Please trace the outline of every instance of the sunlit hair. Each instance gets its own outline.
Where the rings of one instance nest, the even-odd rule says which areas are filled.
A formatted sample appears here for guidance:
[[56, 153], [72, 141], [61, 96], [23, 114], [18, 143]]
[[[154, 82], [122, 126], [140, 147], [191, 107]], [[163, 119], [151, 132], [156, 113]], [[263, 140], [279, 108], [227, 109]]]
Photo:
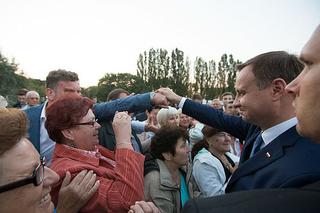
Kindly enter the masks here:
[[118, 89], [115, 89], [110, 92], [109, 93], [107, 96], [107, 101], [111, 101], [114, 100], [119, 99], [120, 94], [124, 93], [125, 94], [128, 96], [131, 94], [128, 91], [121, 88], [116, 88]]
[[196, 93], [195, 92], [192, 96], [192, 100], [201, 100], [202, 102], [203, 98], [201, 95], [202, 94]]
[[221, 99], [225, 96], [230, 95], [234, 98], [234, 94], [230, 92], [224, 92], [221, 96], [220, 95]]
[[204, 138], [200, 141], [194, 145], [191, 151], [191, 154], [193, 160], [194, 158], [202, 148], [204, 148], [208, 149], [209, 145], [207, 139], [223, 131], [220, 130], [206, 125], [205, 125], [203, 129], [202, 128], [202, 132], [204, 136]]
[[168, 108], [164, 108], [160, 109], [157, 115], [157, 120], [160, 126], [164, 126], [164, 125], [168, 124], [168, 119], [173, 116], [179, 115], [181, 114], [181, 110], [177, 110], [176, 108], [172, 107], [169, 106]]
[[10, 149], [24, 137], [26, 136], [27, 132], [27, 118], [25, 114], [22, 110], [18, 109], [7, 109], [3, 108], [5, 109], [0, 109], [0, 155], [1, 155], [5, 152]]
[[202, 130], [202, 132], [204, 136], [204, 138], [208, 138], [211, 137], [216, 134], [222, 132], [221, 130], [211, 127], [207, 125], [206, 124]]
[[183, 130], [177, 126], [172, 124], [168, 124], [161, 127], [152, 138], [150, 148], [150, 152], [153, 157], [157, 159], [165, 160], [162, 154], [163, 153], [169, 152], [170, 153], [174, 156], [177, 143], [177, 141], [181, 138], [182, 138], [187, 141], [188, 137], [185, 130]]
[[47, 119], [45, 123], [45, 126], [48, 132], [50, 138], [57, 143], [63, 143], [64, 136], [61, 131], [67, 129], [74, 127], [76, 123], [77, 123], [88, 113], [89, 109], [92, 109], [93, 105], [93, 101], [87, 97], [83, 97], [77, 94], [71, 93], [73, 94], [67, 94], [62, 96], [52, 103], [47, 107], [46, 112]]
[[32, 98], [36, 98], [40, 99], [40, 96], [38, 92], [34, 91], [29, 91], [26, 93], [26, 97], [27, 99]]
[[79, 81], [79, 79], [77, 73], [69, 71], [68, 71], [61, 69], [57, 69], [59, 70], [54, 70], [49, 72], [48, 76], [46, 78], [46, 88], [48, 88], [55, 89], [59, 82], [64, 81], [70, 81], [74, 82], [75, 81]]
[[258, 55], [242, 64], [238, 65], [237, 64], [237, 68], [240, 72], [244, 67], [251, 66], [252, 71], [254, 75], [257, 80], [257, 85], [259, 89], [263, 89], [270, 85], [273, 80], [277, 78], [281, 78], [288, 84], [300, 74], [304, 67], [303, 63], [294, 55], [288, 53], [284, 51], [272, 51], [274, 52], [269, 52]]

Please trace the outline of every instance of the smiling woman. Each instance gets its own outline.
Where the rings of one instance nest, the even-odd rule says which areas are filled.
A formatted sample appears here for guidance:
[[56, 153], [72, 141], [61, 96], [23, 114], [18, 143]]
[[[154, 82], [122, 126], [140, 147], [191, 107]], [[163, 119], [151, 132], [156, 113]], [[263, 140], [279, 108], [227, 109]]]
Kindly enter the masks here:
[[[93, 103], [89, 98], [83, 97], [76, 94], [66, 94], [48, 106], [46, 111], [47, 120], [45, 125], [48, 131], [49, 137], [57, 143], [55, 149], [52, 162], [51, 167], [62, 178], [66, 175], [66, 171], [70, 171], [73, 178], [84, 169], [90, 171], [94, 171], [100, 183], [98, 190], [80, 212], [126, 212], [135, 202], [143, 199], [143, 170], [144, 156], [138, 153], [134, 152], [131, 143], [131, 118], [127, 113], [123, 112], [116, 113], [113, 123], [116, 141], [116, 149], [115, 153], [110, 151], [99, 145], [98, 134], [98, 130], [101, 126], [98, 124], [92, 111]], [[63, 181], [61, 181], [53, 187], [51, 195], [54, 203], [56, 204], [59, 196], [58, 191]]]
[[0, 124], [2, 127], [0, 130], [0, 192], [0, 212], [5, 212], [16, 213], [20, 212], [33, 213], [52, 213], [54, 207], [50, 195], [50, 186], [58, 181], [58, 177], [57, 174], [45, 166], [45, 159], [41, 158], [31, 143], [25, 137], [27, 130], [27, 118], [23, 111], [16, 109], [0, 109]]

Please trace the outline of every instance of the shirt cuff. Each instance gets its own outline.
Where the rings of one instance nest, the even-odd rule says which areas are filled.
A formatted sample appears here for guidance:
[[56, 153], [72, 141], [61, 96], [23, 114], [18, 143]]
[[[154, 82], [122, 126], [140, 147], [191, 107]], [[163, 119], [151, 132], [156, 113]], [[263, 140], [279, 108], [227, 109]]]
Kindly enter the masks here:
[[188, 98], [182, 97], [181, 101], [180, 101], [178, 106], [181, 110], [183, 108], [184, 104], [187, 99]]
[[149, 93], [150, 95], [150, 102], [153, 103], [153, 99], [155, 95], [155, 92], [151, 92]]

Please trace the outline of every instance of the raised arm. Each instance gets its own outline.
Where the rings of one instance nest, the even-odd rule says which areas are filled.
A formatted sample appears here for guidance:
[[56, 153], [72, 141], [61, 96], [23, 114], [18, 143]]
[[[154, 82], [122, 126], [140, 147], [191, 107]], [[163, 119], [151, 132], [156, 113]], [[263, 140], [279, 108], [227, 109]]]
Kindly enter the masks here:
[[114, 101], [99, 103], [94, 106], [94, 112], [96, 116], [96, 118], [100, 120], [100, 121], [107, 120], [112, 120], [116, 111], [128, 111], [129, 113], [134, 112], [136, 113], [143, 112], [147, 109], [149, 109], [154, 105], [167, 106], [168, 104], [167, 99], [162, 95], [158, 93], [156, 93], [150, 92], [152, 93], [147, 93], [135, 95], [133, 96], [129, 96], [125, 98], [114, 100]]

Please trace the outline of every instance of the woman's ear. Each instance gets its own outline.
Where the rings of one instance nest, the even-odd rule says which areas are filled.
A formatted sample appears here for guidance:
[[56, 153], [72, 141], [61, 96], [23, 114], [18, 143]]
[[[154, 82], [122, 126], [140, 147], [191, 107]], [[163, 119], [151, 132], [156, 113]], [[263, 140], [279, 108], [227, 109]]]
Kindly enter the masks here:
[[165, 160], [170, 161], [172, 158], [172, 154], [168, 152], [164, 152], [166, 153], [162, 153], [162, 157], [163, 156]]
[[62, 130], [61, 132], [66, 139], [73, 141], [74, 139], [73, 135], [73, 131], [70, 129], [64, 129], [66, 130]]

